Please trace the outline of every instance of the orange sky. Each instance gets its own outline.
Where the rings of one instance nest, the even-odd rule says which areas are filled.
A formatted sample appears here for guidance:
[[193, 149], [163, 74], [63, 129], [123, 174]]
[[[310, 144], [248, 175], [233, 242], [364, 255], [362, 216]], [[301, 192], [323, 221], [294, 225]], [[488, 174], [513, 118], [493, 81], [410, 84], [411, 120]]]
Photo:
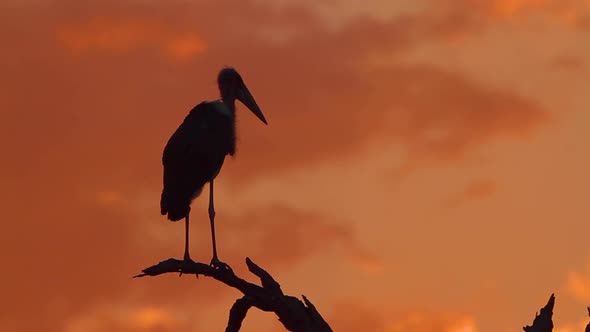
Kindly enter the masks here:
[[[586, 242], [590, 227], [590, 155], [586, 144], [590, 138], [590, 75], [590, 2], [586, 0], [503, 0], [329, 1], [260, 0], [234, 1], [93, 1], [7, 0], [0, 2], [0, 147], [3, 152], [0, 195], [5, 229], [0, 234], [0, 260], [3, 266], [0, 309], [0, 331], [95, 332], [222, 331], [237, 292], [211, 280], [171, 275], [139, 280], [129, 278], [142, 268], [182, 252], [184, 227], [159, 216], [162, 147], [191, 107], [203, 100], [218, 98], [214, 75], [224, 64], [237, 67], [270, 122], [265, 127], [238, 104], [238, 156], [227, 161], [216, 185], [218, 244], [221, 257], [245, 277], [245, 255], [267, 268], [290, 294], [308, 296], [338, 332], [469, 332], [514, 331], [529, 323], [553, 291], [557, 297], [555, 320], [557, 332], [581, 331], [587, 320], [586, 306], [590, 304], [590, 251]], [[211, 254], [205, 195], [193, 203], [192, 257], [207, 262]], [[274, 315], [251, 311], [242, 331], [281, 331]]]

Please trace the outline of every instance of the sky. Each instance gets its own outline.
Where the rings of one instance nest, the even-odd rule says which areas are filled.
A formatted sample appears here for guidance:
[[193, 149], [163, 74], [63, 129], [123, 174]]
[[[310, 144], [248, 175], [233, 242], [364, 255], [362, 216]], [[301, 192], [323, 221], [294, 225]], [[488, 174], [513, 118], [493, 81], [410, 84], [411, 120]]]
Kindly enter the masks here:
[[[590, 254], [587, 237], [590, 232], [590, 155], [587, 143], [590, 139], [590, 0], [488, 0], [342, 1], [248, 0], [239, 1], [155, 0], [5, 0], [0, 3], [0, 133], [3, 230], [0, 234], [1, 283], [0, 331], [95, 332], [192, 332], [224, 330], [231, 305], [241, 294], [209, 278], [170, 275], [132, 280], [141, 269], [171, 257], [182, 258], [184, 227], [158, 214], [162, 177], [161, 154], [168, 139], [194, 104], [218, 98], [215, 75], [226, 64], [237, 68], [269, 121], [266, 127], [238, 103], [238, 152], [227, 160], [216, 182], [216, 225], [219, 256], [240, 275], [255, 283], [243, 260], [248, 256], [278, 279], [287, 294], [307, 296], [337, 332], [504, 332], [521, 330], [555, 292], [555, 332], [580, 332], [588, 321], [586, 306], [590, 305]], [[212, 257], [205, 193], [192, 204], [191, 256], [206, 263]], [[243, 325], [244, 332], [283, 330], [274, 315], [251, 310]]]

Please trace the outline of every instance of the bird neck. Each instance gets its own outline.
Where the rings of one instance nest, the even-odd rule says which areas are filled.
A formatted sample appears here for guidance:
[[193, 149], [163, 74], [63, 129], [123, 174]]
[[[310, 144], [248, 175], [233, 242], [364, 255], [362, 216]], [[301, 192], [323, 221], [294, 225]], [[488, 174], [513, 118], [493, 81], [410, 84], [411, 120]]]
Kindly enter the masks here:
[[233, 115], [234, 113], [235, 115], [235, 99], [233, 98], [222, 98], [222, 102], [226, 105]]

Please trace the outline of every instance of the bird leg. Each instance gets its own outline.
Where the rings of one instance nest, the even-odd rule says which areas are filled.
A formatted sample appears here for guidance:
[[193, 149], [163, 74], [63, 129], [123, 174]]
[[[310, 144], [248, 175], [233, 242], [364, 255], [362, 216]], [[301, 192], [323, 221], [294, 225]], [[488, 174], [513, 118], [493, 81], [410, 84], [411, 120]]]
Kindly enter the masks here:
[[187, 262], [193, 261], [192, 260], [189, 253], [189, 214], [187, 214], [187, 216], [185, 218], [185, 240], [184, 259]]
[[219, 260], [216, 247], [215, 228], [214, 224], [215, 212], [214, 207], [213, 180], [210, 181], [209, 209], [208, 209], [210, 221], [211, 229], [212, 240], [213, 250], [213, 257], [211, 261], [210, 266], [215, 267], [213, 268], [220, 269], [231, 270], [231, 268], [225, 263]]

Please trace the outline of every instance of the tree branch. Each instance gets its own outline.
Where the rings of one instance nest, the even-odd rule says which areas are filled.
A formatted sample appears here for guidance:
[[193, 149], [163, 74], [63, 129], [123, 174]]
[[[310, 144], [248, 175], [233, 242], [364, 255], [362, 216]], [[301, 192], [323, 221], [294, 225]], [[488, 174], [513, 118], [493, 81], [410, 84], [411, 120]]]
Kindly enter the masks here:
[[[588, 323], [585, 329], [585, 332], [590, 332], [590, 323]], [[590, 306], [588, 308], [587, 306], [588, 313], [590, 317]]]
[[541, 307], [540, 313], [537, 313], [531, 326], [526, 326], [522, 328], [526, 332], [551, 332], [554, 326], [552, 320], [553, 311], [555, 303], [555, 297], [553, 293], [549, 299], [548, 303], [542, 308]]
[[236, 276], [232, 270], [217, 269], [206, 264], [197, 262], [187, 262], [171, 258], [143, 270], [141, 274], [134, 276], [134, 278], [172, 273], [202, 275], [211, 277], [242, 292], [245, 296], [236, 301], [230, 311], [226, 332], [238, 332], [249, 309], [253, 306], [261, 310], [275, 313], [287, 330], [294, 332], [333, 332], [330, 327], [315, 307], [306, 297], [302, 296], [304, 302], [293, 296], [284, 295], [279, 285], [269, 273], [261, 268], [247, 257], [246, 261], [249, 271], [260, 278], [262, 286], [256, 285]]
[[230, 310], [229, 320], [227, 325], [226, 332], [238, 332], [241, 327], [242, 323], [246, 316], [248, 311], [253, 305], [252, 301], [248, 297], [243, 297], [237, 300], [236, 301]]

